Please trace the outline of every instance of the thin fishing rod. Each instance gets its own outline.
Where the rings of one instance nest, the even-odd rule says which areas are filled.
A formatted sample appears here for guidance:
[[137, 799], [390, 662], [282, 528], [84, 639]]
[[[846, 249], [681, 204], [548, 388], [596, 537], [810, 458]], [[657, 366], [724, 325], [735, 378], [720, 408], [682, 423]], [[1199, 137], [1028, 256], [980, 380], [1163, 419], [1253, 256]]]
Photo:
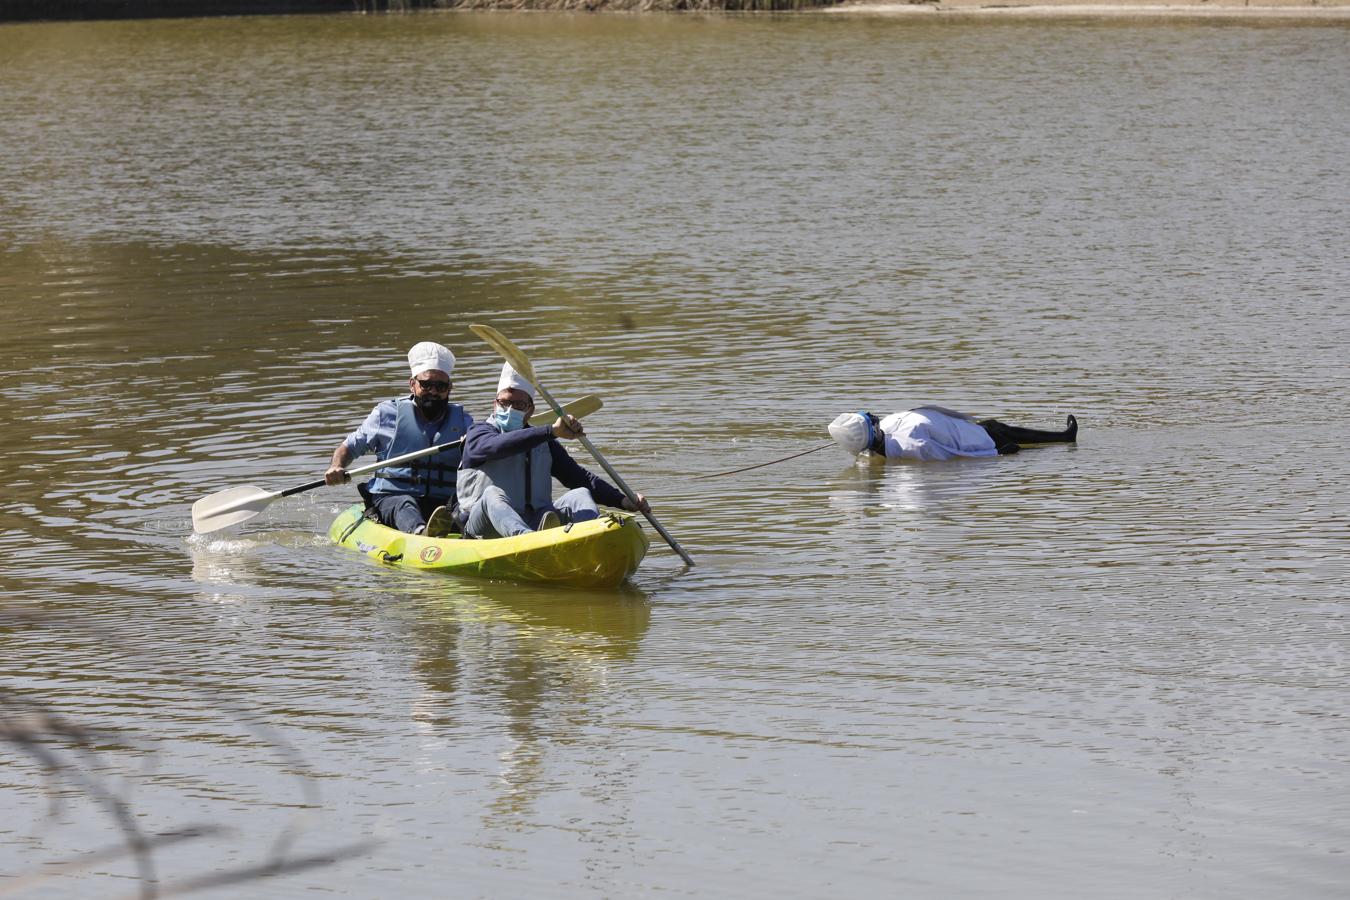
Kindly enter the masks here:
[[802, 452], [769, 462], [758, 464], [737, 469], [713, 474], [695, 476], [694, 480], [714, 478], [748, 471], [773, 465], [816, 452], [837, 445], [833, 441]]

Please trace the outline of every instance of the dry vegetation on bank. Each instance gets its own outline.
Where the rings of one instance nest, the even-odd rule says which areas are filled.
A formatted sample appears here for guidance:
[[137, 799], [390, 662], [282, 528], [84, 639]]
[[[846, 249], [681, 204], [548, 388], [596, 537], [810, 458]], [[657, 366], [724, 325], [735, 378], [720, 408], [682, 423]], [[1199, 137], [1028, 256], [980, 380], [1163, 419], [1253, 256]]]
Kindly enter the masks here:
[[834, 6], [841, 0], [0, 0], [0, 21], [66, 20], [75, 19], [115, 19], [233, 15], [315, 13], [385, 12], [445, 9], [465, 9], [690, 12], [703, 11], [780, 11]]
[[1308, 16], [1312, 18], [1343, 20], [1350, 18], [1350, 0], [0, 0], [0, 21], [106, 19], [312, 13], [393, 13], [429, 10], [475, 10], [613, 12], [759, 12], [823, 10], [834, 12], [892, 15], [959, 13], [968, 14], [1110, 16], [1164, 15], [1206, 15], [1248, 18]]

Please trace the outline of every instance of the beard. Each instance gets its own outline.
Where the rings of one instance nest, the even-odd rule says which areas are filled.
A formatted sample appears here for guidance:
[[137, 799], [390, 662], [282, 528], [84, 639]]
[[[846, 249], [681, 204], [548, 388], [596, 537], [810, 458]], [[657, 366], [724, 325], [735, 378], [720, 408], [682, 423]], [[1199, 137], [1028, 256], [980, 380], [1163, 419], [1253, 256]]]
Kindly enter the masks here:
[[441, 418], [446, 412], [448, 408], [448, 398], [439, 396], [424, 395], [414, 397], [414, 401], [418, 408], [429, 421], [435, 421]]

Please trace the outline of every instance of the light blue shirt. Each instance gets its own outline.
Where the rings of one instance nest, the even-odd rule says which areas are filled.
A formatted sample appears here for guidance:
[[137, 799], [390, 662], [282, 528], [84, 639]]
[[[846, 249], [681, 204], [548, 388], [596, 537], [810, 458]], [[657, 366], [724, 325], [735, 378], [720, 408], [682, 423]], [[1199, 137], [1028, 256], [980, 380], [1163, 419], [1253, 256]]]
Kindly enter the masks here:
[[[387, 400], [379, 403], [371, 412], [362, 424], [345, 438], [344, 443], [353, 460], [368, 452], [374, 452], [380, 460], [387, 458], [394, 439], [397, 423], [397, 409], [395, 400]], [[418, 422], [430, 444], [438, 434], [440, 423], [428, 423], [419, 415]]]

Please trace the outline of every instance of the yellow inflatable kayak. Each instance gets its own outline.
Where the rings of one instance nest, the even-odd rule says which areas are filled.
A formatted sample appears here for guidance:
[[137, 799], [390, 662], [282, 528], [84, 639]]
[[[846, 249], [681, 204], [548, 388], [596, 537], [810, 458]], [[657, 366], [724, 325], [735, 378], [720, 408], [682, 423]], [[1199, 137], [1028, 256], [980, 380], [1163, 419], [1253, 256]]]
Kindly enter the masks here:
[[363, 505], [354, 505], [338, 516], [330, 527], [329, 536], [338, 544], [391, 564], [464, 576], [549, 583], [582, 588], [606, 588], [615, 586], [634, 573], [649, 547], [649, 540], [633, 516], [606, 511], [598, 519], [509, 538], [478, 540], [457, 537], [431, 538], [403, 533], [363, 517]]

